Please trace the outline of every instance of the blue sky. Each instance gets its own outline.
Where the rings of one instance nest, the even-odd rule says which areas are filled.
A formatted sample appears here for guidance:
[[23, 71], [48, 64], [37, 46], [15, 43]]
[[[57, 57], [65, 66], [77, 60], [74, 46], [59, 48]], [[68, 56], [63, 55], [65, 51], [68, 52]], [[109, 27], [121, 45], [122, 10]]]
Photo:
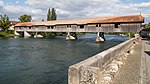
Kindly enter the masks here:
[[141, 14], [145, 17], [145, 21], [146, 23], [150, 22], [150, 1], [148, 0], [0, 0], [0, 14], [7, 14], [10, 18], [10, 20], [18, 20], [18, 17], [23, 14], [28, 14], [32, 16], [34, 22], [35, 21], [40, 21], [43, 19], [47, 20], [46, 19], [47, 12], [48, 8], [56, 8], [58, 19], [62, 19], [79, 18], [90, 18], [94, 17], [113, 16], [118, 16], [129, 15], [140, 14], [141, 11], [143, 13]]

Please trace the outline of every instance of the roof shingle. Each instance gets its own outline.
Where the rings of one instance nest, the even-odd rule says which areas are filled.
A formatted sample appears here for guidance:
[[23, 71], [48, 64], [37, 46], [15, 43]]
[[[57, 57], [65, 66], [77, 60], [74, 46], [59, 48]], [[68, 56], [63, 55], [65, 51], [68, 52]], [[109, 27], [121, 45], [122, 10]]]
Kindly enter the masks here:
[[130, 16], [121, 16], [107, 17], [93, 18], [78, 18], [67, 20], [56, 20], [50, 21], [36, 22], [29, 22], [19, 23], [15, 25], [16, 27], [19, 26], [38, 26], [43, 25], [47, 26], [58, 25], [67, 25], [71, 24], [69, 25], [74, 24], [78, 25], [85, 24], [100, 23], [114, 23], [119, 22], [117, 23], [130, 22], [134, 22], [132, 23], [137, 22], [143, 23], [144, 21], [144, 17], [141, 15], [132, 15]]

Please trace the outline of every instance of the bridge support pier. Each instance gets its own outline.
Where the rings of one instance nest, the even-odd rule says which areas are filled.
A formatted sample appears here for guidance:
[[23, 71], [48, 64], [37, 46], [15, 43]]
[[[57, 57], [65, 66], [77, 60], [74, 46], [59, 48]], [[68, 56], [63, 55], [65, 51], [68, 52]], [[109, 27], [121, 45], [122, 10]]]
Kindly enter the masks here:
[[32, 36], [28, 33], [29, 32], [24, 31], [24, 37], [27, 38]]
[[96, 42], [101, 42], [106, 41], [105, 37], [104, 36], [104, 32], [98, 32], [97, 35]]
[[43, 38], [43, 36], [39, 34], [38, 33], [37, 31], [36, 34], [35, 33], [34, 38]]
[[76, 33], [72, 33], [68, 32], [66, 38], [66, 40], [76, 40], [77, 38], [77, 37]]
[[20, 36], [20, 34], [15, 31], [14, 30], [14, 33], [16, 36]]

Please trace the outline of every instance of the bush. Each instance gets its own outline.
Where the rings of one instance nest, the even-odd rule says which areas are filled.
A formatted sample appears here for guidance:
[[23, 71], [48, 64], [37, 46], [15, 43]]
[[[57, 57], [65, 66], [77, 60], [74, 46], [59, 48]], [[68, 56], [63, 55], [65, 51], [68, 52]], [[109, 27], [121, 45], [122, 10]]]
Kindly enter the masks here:
[[15, 35], [9, 32], [3, 31], [1, 32], [0, 33], [0, 37], [6, 37], [6, 38], [10, 37], [14, 37]]

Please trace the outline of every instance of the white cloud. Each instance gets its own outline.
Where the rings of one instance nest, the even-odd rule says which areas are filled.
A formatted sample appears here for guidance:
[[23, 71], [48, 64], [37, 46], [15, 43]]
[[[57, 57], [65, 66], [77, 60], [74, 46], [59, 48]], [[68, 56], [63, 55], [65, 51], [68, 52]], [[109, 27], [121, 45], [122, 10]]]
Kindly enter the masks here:
[[142, 2], [144, 3], [136, 4], [137, 7], [146, 7], [150, 8], [150, 2]]
[[0, 7], [4, 6], [3, 5], [3, 1], [1, 0], [0, 1]]
[[16, 1], [16, 4], [19, 4], [19, 1]]
[[[52, 0], [26, 0], [24, 3], [26, 4], [22, 6], [16, 5], [10, 4], [12, 5], [5, 4], [5, 6], [3, 6], [4, 5], [2, 1], [0, 1], [0, 7], [2, 4], [3, 7], [3, 11], [5, 11], [10, 14], [8, 15], [13, 15], [18, 16], [25, 13], [33, 16], [33, 20], [35, 21], [43, 19], [47, 19], [46, 18], [48, 8], [56, 8], [57, 13], [58, 17], [58, 19], [62, 19], [77, 18], [86, 17], [84, 18], [91, 17], [109, 16], [115, 15], [115, 16], [119, 15], [123, 15], [138, 14], [141, 12], [146, 18], [149, 18], [150, 16], [150, 11], [147, 9], [150, 8], [150, 2], [134, 3], [133, 2], [133, 1], [128, 0], [128, 3], [125, 3], [121, 0], [54, 0], [56, 1]], [[149, 21], [150, 21], [149, 19], [146, 20]]]
[[[33, 20], [39, 20], [43, 18], [43, 17], [47, 15], [45, 14], [46, 12], [40, 9], [37, 9], [29, 7], [16, 5], [5, 5], [3, 8], [3, 12], [9, 14], [7, 15], [12, 15], [10, 16], [11, 18], [12, 16], [13, 20], [17, 20], [20, 15], [27, 14], [32, 16], [33, 18]], [[15, 18], [16, 16], [16, 19], [14, 19]]]
[[4, 6], [3, 1], [0, 0], [0, 14], [4, 13], [3, 12], [2, 9], [3, 11], [3, 4]]
[[[8, 5], [4, 6], [4, 9], [7, 13], [14, 13], [14, 14], [17, 14], [17, 13], [24, 13], [27, 9], [21, 6]], [[23, 10], [24, 9], [24, 10]], [[22, 10], [23, 10], [23, 11]]]

